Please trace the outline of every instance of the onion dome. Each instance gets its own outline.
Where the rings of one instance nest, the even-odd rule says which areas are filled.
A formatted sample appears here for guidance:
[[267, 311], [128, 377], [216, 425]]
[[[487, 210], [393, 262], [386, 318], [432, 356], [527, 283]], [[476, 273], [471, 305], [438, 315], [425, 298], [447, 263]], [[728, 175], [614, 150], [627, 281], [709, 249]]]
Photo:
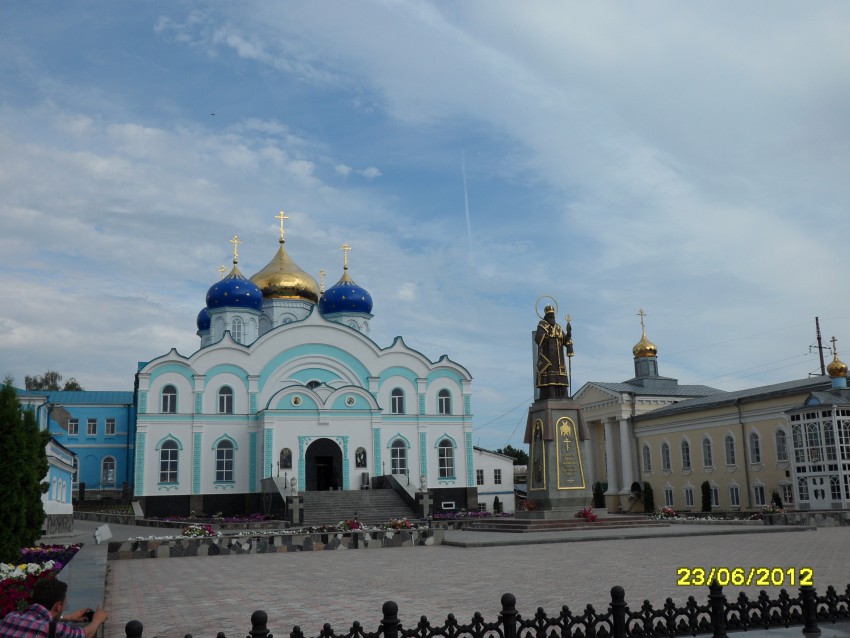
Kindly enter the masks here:
[[207, 309], [228, 308], [240, 308], [254, 310], [262, 310], [263, 294], [259, 287], [250, 280], [244, 277], [237, 267], [235, 258], [232, 271], [208, 290], [206, 297]]
[[289, 299], [305, 300], [314, 303], [318, 302], [319, 296], [319, 288], [315, 279], [303, 270], [290, 258], [285, 249], [284, 220], [288, 218], [282, 210], [276, 218], [280, 220], [280, 229], [279, 248], [274, 258], [261, 270], [252, 276], [251, 280], [261, 289], [264, 298]]
[[642, 336], [639, 342], [632, 349], [634, 357], [638, 358], [657, 357], [657, 346], [646, 338], [644, 319], [646, 313], [641, 309], [638, 314], [641, 318]]
[[344, 253], [344, 268], [342, 277], [334, 286], [323, 292], [319, 305], [322, 315], [340, 312], [348, 312], [370, 314], [373, 306], [371, 295], [363, 288], [357, 285], [350, 277], [348, 273], [348, 252], [352, 248], [345, 242], [340, 248]]
[[206, 331], [210, 329], [211, 324], [211, 320], [208, 311], [204, 306], [198, 314], [196, 321], [196, 324], [199, 332]]
[[834, 354], [834, 359], [827, 367], [827, 372], [830, 378], [839, 378], [847, 376], [848, 366], [839, 359], [836, 350]]

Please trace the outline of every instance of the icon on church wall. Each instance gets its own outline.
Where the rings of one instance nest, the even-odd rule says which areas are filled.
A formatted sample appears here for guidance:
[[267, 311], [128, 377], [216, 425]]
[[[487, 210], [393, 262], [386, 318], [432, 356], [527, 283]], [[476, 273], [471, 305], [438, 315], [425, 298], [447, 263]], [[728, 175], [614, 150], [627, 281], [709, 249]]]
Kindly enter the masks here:
[[292, 469], [292, 454], [291, 449], [287, 448], [283, 448], [280, 453], [280, 467], [283, 469]]
[[361, 447], [358, 447], [355, 452], [355, 460], [356, 468], [367, 468], [367, 454], [365, 448]]

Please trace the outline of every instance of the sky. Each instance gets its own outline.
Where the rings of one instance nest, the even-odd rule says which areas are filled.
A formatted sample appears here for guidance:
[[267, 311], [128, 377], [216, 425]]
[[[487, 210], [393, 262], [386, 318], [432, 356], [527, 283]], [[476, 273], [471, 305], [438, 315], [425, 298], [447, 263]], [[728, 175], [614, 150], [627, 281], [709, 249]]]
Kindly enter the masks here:
[[131, 390], [137, 365], [175, 349], [186, 356], [198, 349], [195, 320], [221, 265], [232, 261], [230, 237], [240, 236], [239, 267], [248, 276], [261, 269], [277, 251], [278, 211], [286, 210], [286, 250], [304, 270], [332, 285], [342, 273], [342, 242], [350, 244], [351, 277], [374, 297], [371, 339], [386, 348], [397, 335], [434, 362], [445, 353], [473, 374], [474, 443], [486, 447], [519, 446], [533, 389], [531, 336], [541, 295], [555, 297], [561, 322], [573, 317], [573, 390], [590, 381], [622, 381], [635, 376], [631, 348], [642, 336], [638, 309], [646, 310], [646, 335], [658, 346], [660, 374], [729, 391], [802, 378], [819, 370], [814, 317], [850, 362], [850, 302], [845, 278], [850, 192], [850, 4], [845, 2], [581, 3], [484, 0], [444, 3], [397, 0], [346, 2], [35, 2], [0, 2], [0, 372], [16, 379], [53, 369], [93, 390]]

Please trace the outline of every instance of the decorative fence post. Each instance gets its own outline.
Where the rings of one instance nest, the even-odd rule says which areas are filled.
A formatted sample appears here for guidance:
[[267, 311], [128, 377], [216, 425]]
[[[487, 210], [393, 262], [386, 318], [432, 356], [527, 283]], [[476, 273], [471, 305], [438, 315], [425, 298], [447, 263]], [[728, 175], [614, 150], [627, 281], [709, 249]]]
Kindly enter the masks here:
[[380, 623], [383, 629], [383, 634], [384, 638], [398, 638], [398, 634], [400, 623], [397, 613], [398, 611], [398, 605], [392, 601], [386, 601], [382, 607], [383, 616], [384, 616]]
[[501, 598], [502, 610], [500, 613], [500, 618], [503, 628], [504, 638], [516, 638], [516, 625], [518, 612], [515, 607], [516, 599], [514, 595], [510, 593], [504, 593]]
[[709, 601], [711, 612], [711, 623], [713, 634], [713, 638], [728, 638], [726, 632], [726, 600], [722, 591], [723, 587], [715, 582], [709, 583]]
[[805, 585], [800, 587], [800, 596], [802, 604], [804, 627], [802, 632], [804, 636], [817, 636], [822, 633], [817, 624], [817, 606], [816, 593], [814, 587], [810, 585]]
[[267, 625], [268, 616], [263, 610], [256, 610], [251, 616], [252, 629], [249, 633], [250, 638], [273, 638], [272, 635], [269, 631]]
[[614, 638], [626, 638], [627, 634], [625, 613], [626, 605], [624, 588], [620, 586], [615, 586], [611, 588], [611, 608], [613, 625], [612, 630]]
[[143, 625], [140, 621], [136, 620], [132, 620], [125, 624], [125, 632], [126, 638], [141, 638], [143, 633]]

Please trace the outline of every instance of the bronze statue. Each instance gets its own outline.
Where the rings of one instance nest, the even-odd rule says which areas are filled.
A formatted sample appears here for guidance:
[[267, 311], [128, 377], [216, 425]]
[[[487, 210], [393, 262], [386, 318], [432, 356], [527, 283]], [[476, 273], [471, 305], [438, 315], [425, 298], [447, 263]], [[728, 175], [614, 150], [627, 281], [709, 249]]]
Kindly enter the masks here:
[[562, 399], [568, 397], [569, 379], [566, 359], [572, 355], [571, 325], [568, 319], [565, 332], [555, 320], [555, 308], [551, 305], [547, 305], [544, 310], [544, 317], [539, 321], [535, 336], [535, 342], [537, 346], [536, 377], [536, 385], [540, 392], [539, 399]]

